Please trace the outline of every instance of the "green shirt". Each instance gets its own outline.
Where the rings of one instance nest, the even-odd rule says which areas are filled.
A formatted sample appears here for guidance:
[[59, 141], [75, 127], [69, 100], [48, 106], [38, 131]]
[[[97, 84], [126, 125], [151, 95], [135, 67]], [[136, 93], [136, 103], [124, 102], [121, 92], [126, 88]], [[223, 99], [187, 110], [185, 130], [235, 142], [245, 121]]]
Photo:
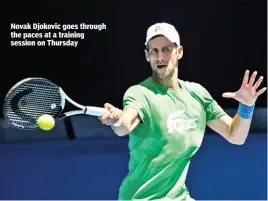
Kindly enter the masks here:
[[123, 99], [123, 107], [133, 107], [137, 109], [142, 121], [129, 135], [129, 148], [130, 152], [129, 171], [120, 188], [119, 196], [119, 200], [137, 200], [141, 199], [150, 200], [160, 199], [169, 200], [190, 200], [191, 198], [185, 182], [191, 158], [197, 151], [202, 143], [207, 121], [216, 119], [225, 114], [223, 110], [211, 96], [207, 90], [199, 84], [182, 80], [178, 80], [181, 88], [178, 92], [168, 87], [158, 84], [151, 76], [137, 85], [130, 87], [126, 92]]

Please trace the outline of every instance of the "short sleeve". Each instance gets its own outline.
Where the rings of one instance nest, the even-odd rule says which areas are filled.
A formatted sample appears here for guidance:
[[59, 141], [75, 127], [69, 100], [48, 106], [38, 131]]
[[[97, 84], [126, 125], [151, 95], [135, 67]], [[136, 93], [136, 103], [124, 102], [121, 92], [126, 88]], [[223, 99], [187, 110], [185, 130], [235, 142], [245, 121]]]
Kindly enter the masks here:
[[211, 95], [208, 91], [208, 90], [204, 88], [204, 87], [200, 85], [203, 93], [203, 101], [206, 113], [206, 115], [207, 121], [214, 120], [226, 114], [222, 108], [217, 102]]
[[125, 92], [123, 99], [123, 107], [131, 107], [135, 108], [138, 112], [140, 117], [143, 122], [145, 121], [147, 115], [146, 114], [146, 104], [147, 106], [146, 98], [144, 94], [141, 89], [141, 86], [136, 85], [131, 87]]
[[190, 85], [188, 85], [192, 94], [193, 94], [195, 98], [199, 99], [199, 100], [203, 105], [206, 115], [206, 121], [214, 120], [226, 114], [224, 110], [222, 108], [217, 102], [211, 95], [206, 88], [201, 85], [200, 84], [191, 82], [192, 83], [187, 83]]

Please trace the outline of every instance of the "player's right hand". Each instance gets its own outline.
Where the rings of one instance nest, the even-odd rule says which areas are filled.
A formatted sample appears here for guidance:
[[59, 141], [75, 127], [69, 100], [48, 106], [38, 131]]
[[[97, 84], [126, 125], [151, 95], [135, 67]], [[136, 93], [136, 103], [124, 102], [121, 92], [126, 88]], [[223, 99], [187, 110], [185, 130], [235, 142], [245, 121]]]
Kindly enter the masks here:
[[106, 103], [105, 102], [104, 107], [108, 112], [105, 114], [99, 117], [99, 119], [102, 123], [103, 124], [108, 125], [112, 125], [116, 123], [120, 118], [122, 114], [122, 110], [119, 109], [108, 103]]

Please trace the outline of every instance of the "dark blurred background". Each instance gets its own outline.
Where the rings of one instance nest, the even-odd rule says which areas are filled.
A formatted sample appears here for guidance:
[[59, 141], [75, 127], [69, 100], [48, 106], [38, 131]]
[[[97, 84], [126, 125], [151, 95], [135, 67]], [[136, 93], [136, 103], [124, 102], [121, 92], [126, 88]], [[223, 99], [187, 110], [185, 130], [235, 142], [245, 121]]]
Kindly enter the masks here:
[[[164, 21], [173, 24], [180, 33], [182, 45], [184, 46], [184, 55], [179, 67], [179, 78], [199, 83], [206, 87], [216, 100], [224, 107], [237, 107], [238, 103], [234, 100], [221, 98], [222, 93], [228, 91], [236, 91], [240, 87], [245, 70], [258, 71], [258, 76], [262, 75], [265, 77], [262, 87], [267, 84], [266, 43], [267, 36], [266, 0], [229, 0], [215, 1], [211, 0], [201, 1], [125, 1], [121, 0], [113, 1], [92, 0], [88, 1], [75, 1], [64, 0], [48, 1], [8, 1], [8, 23], [5, 31], [9, 39], [7, 43], [8, 49], [5, 53], [6, 64], [2, 66], [1, 91], [0, 99], [3, 103], [4, 95], [12, 85], [21, 79], [31, 76], [39, 76], [48, 78], [59, 84], [73, 99], [83, 104], [101, 106], [106, 102], [110, 102], [118, 107], [122, 107], [122, 97], [126, 89], [148, 77], [151, 73], [149, 64], [145, 61], [144, 52], [144, 46], [146, 30], [153, 23]], [[106, 23], [106, 30], [99, 31], [95, 30], [81, 30], [85, 35], [85, 39], [79, 41], [78, 47], [10, 47], [10, 23], [27, 23], [31, 22], [42, 23], [77, 24], [81, 23], [96, 24]], [[258, 99], [257, 107], [267, 107], [267, 92]]]

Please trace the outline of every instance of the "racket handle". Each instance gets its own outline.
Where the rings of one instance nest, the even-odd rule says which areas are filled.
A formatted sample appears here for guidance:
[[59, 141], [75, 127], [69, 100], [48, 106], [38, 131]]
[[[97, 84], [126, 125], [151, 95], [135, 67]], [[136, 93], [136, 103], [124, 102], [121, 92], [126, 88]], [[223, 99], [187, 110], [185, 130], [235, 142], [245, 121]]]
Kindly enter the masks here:
[[[109, 111], [104, 108], [96, 107], [89, 106], [85, 108], [87, 108], [86, 114], [96, 116], [101, 116], [108, 112]], [[122, 123], [123, 122], [122, 117], [114, 124], [112, 125], [115, 127], [119, 127]]]
[[91, 115], [94, 116], [101, 116], [108, 112], [106, 109], [98, 107], [94, 107], [88, 106], [85, 114]]

